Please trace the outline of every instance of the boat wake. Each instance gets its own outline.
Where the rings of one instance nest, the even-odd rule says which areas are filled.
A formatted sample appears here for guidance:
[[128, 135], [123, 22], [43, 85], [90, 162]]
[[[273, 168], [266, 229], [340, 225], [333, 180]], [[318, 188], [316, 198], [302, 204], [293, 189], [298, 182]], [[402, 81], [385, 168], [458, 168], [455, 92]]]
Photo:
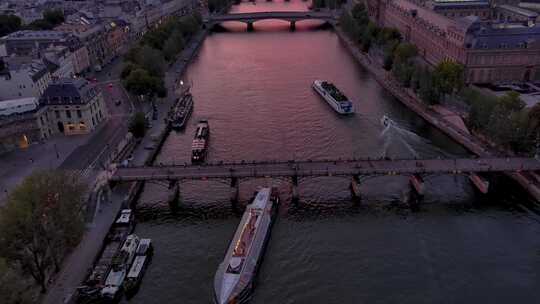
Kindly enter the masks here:
[[[443, 151], [431, 143], [431, 142], [405, 127], [407, 122], [397, 122], [386, 115], [384, 115], [380, 121], [384, 128], [380, 133], [380, 137], [383, 141], [383, 148], [381, 152], [381, 157], [385, 158], [388, 157], [393, 157], [391, 151], [396, 150], [400, 151], [399, 154], [404, 150], [407, 152], [407, 156], [412, 158], [433, 157], [448, 154]], [[404, 155], [399, 155], [399, 158], [403, 158]]]

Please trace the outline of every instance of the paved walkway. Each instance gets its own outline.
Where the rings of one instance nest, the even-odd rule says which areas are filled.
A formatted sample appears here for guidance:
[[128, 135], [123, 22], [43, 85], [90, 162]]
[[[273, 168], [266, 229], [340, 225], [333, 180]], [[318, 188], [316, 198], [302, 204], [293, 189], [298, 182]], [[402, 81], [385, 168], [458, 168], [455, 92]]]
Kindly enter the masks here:
[[113, 194], [112, 195], [112, 201], [101, 205], [98, 214], [93, 223], [89, 225], [80, 243], [63, 263], [62, 270], [57, 274], [53, 285], [51, 286], [42, 303], [47, 303], [54, 304], [65, 303], [78, 285], [83, 281], [94, 259], [98, 254], [105, 237], [114, 219], [120, 208], [122, 200], [127, 191], [127, 184]]
[[3, 154], [0, 158], [0, 206], [4, 204], [8, 192], [20, 183], [25, 177], [29, 175], [35, 170], [41, 170], [54, 169], [60, 166], [69, 156], [78, 147], [87, 143], [92, 136], [88, 133], [87, 135], [59, 136], [50, 139], [44, 143], [32, 145], [26, 149], [14, 151]]

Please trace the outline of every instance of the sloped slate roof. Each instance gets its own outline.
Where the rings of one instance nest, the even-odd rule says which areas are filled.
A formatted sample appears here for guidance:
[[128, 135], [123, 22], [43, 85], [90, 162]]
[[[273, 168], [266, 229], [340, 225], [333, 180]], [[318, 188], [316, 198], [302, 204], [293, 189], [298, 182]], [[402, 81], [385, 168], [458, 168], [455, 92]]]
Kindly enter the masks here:
[[40, 104], [53, 105], [67, 105], [86, 104], [98, 94], [96, 88], [87, 81], [83, 79], [61, 79], [49, 85], [43, 94], [40, 100]]

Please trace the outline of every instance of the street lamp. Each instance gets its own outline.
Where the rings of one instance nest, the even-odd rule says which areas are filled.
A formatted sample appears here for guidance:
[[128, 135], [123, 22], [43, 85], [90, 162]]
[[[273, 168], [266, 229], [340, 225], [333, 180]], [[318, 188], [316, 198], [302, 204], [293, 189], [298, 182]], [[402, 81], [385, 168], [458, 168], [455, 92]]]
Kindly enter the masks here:
[[54, 147], [56, 154], [57, 159], [61, 158], [60, 157], [57, 147], [56, 143], [55, 142]]

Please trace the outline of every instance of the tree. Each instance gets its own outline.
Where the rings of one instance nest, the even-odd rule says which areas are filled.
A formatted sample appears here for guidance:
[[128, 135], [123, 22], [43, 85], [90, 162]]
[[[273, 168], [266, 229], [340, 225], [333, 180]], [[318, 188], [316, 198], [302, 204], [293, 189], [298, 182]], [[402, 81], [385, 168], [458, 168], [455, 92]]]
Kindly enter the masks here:
[[155, 95], [161, 98], [167, 97], [167, 90], [164, 83], [163, 78], [150, 75], [146, 70], [141, 68], [137, 68], [129, 74], [129, 76], [125, 79], [124, 84], [127, 90], [136, 95], [146, 95], [151, 98]]
[[137, 112], [133, 117], [130, 122], [129, 126], [129, 130], [133, 135], [133, 136], [137, 138], [141, 138], [144, 137], [146, 130], [146, 121], [145, 114], [142, 112]]
[[177, 32], [176, 32], [168, 38], [163, 47], [163, 53], [167, 61], [172, 61], [181, 51], [184, 47], [185, 43], [184, 39], [181, 33]]
[[408, 62], [411, 59], [417, 55], [417, 49], [415, 45], [410, 43], [399, 43], [397, 47], [395, 48], [394, 53], [394, 60], [395, 62], [404, 63]]
[[64, 14], [62, 10], [58, 9], [56, 10], [45, 10], [43, 14], [43, 19], [47, 22], [54, 26], [58, 25], [64, 22], [65, 20]]
[[194, 16], [188, 15], [189, 16], [184, 16], [179, 19], [178, 22], [177, 27], [184, 35], [184, 37], [188, 37], [192, 35], [198, 31], [200, 27], [200, 24]]
[[540, 103], [537, 103], [530, 109], [528, 113], [529, 123], [529, 128], [531, 132], [538, 133], [540, 130]]
[[139, 53], [142, 47], [143, 46], [138, 45], [129, 49], [127, 53], [124, 55], [125, 61], [130, 61], [128, 62], [136, 63], [139, 57]]
[[326, 1], [324, 0], [313, 0], [312, 2], [312, 6], [315, 8], [325, 8], [326, 6]]
[[37, 30], [35, 31], [44, 30], [52, 30], [54, 27], [54, 25], [47, 21], [43, 19], [38, 19], [25, 26], [25, 29], [30, 30]]
[[30, 287], [26, 279], [22, 277], [17, 268], [9, 265], [4, 258], [0, 258], [0, 297], [4, 303], [9, 304], [28, 304], [32, 303], [31, 298], [29, 291]]
[[63, 257], [68, 249], [73, 247], [79, 242], [84, 230], [84, 223], [82, 215], [83, 197], [86, 187], [73, 175], [59, 171], [50, 171], [46, 172], [37, 172], [26, 178], [20, 185], [15, 188], [9, 196], [5, 208], [0, 211], [0, 254], [10, 263], [19, 264], [23, 273], [30, 275], [41, 288], [41, 292], [46, 292], [46, 281], [52, 266], [57, 272]]
[[128, 63], [124, 64], [123, 68], [121, 72], [121, 79], [126, 79], [132, 71], [138, 68], [140, 68], [135, 64], [130, 62], [126, 62]]
[[359, 19], [362, 15], [363, 16], [366, 11], [365, 4], [361, 2], [360, 2], [356, 4], [355, 4], [351, 10], [351, 14], [355, 19]]
[[351, 14], [355, 21], [358, 25], [362, 26], [366, 25], [369, 21], [369, 17], [367, 12], [363, 3], [359, 3], [355, 5], [351, 11]]
[[414, 68], [413, 72], [411, 76], [410, 84], [412, 89], [417, 93], [420, 87], [421, 69], [419, 66], [414, 66]]
[[18, 16], [12, 15], [0, 15], [0, 37], [2, 37], [16, 31], [20, 30], [22, 24], [21, 20]]
[[145, 45], [141, 49], [138, 53], [136, 62], [152, 76], [162, 76], [164, 72], [166, 64], [163, 55], [160, 51], [149, 46]]
[[458, 63], [448, 60], [446, 60], [439, 63], [436, 67], [434, 71], [434, 84], [437, 88], [440, 94], [453, 94], [458, 91], [463, 87], [464, 83], [463, 75], [464, 69], [462, 65]]
[[124, 82], [125, 86], [127, 90], [134, 94], [139, 95], [145, 95], [150, 94], [154, 91], [155, 81], [149, 74], [145, 69], [139, 68], [131, 72]]
[[426, 104], [431, 105], [436, 104], [439, 102], [438, 98], [438, 94], [433, 86], [433, 75], [427, 68], [423, 68], [419, 75], [419, 96]]
[[500, 104], [502, 108], [506, 111], [513, 112], [518, 111], [524, 108], [525, 107], [525, 103], [523, 102], [519, 96], [520, 94], [514, 91], [509, 92], [503, 96], [499, 97], [498, 104]]
[[482, 130], [488, 128], [488, 124], [493, 110], [497, 103], [497, 98], [487, 95], [485, 95], [476, 90], [470, 88], [466, 88], [463, 92], [463, 99], [470, 105], [469, 122], [470, 126], [475, 129]]

